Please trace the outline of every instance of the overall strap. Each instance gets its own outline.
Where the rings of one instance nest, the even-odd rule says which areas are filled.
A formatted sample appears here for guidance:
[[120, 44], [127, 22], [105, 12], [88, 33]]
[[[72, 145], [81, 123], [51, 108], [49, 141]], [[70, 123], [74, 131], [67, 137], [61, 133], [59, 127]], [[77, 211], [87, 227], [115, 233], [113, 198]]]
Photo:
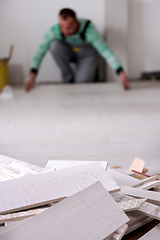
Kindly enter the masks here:
[[65, 37], [63, 33], [61, 32], [62, 41], [63, 39], [65, 42]]
[[87, 29], [87, 28], [91, 21], [89, 20], [87, 20], [84, 28], [81, 34], [82, 35], [80, 35], [82, 40], [85, 41], [85, 33]]

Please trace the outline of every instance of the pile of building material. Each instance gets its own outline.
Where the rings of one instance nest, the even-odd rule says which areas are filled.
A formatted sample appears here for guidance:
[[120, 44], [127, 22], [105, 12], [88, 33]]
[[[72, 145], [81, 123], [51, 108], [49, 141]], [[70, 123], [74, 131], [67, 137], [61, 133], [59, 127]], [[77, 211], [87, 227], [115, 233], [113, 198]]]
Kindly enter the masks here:
[[[129, 170], [125, 170], [118, 167], [114, 169], [109, 168], [107, 162], [87, 161], [48, 161], [45, 168], [40, 167], [10, 158], [0, 155], [0, 240], [27, 240], [31, 239], [38, 240], [52, 239], [59, 240], [65, 239], [66, 240], [119, 240], [129, 233], [130, 233], [147, 223], [156, 219], [160, 222], [160, 181], [158, 175], [153, 176], [149, 176], [143, 173], [144, 169], [144, 162], [136, 157]], [[150, 231], [140, 239], [156, 239], [160, 230], [160, 225], [158, 225]], [[144, 180], [138, 180], [141, 176]]]

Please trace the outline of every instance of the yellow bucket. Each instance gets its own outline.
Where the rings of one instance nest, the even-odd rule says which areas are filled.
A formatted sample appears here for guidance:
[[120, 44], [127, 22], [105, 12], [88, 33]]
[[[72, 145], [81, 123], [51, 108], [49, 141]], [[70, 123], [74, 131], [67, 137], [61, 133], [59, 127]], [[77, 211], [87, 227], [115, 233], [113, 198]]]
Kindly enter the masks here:
[[6, 85], [8, 84], [8, 61], [2, 61], [4, 60], [1, 61], [0, 59], [0, 89], [1, 89]]

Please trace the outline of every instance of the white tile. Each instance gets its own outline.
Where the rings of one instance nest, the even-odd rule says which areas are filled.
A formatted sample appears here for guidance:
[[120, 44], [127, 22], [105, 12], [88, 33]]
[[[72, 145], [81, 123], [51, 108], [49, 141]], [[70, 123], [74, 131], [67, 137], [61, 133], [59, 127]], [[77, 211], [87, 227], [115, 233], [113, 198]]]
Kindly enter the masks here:
[[128, 221], [129, 219], [117, 205], [113, 199], [103, 186], [99, 182], [91, 186], [76, 194], [69, 198], [64, 200], [38, 215], [17, 225], [9, 227], [7, 232], [7, 227], [0, 232], [0, 236], [1, 240], [26, 240], [30, 239], [39, 240], [47, 239], [49, 240], [53, 239], [60, 240], [64, 239], [69, 240], [103, 240], [114, 232]]
[[87, 165], [55, 171], [26, 176], [26, 177], [0, 182], [0, 213], [6, 214], [15, 211], [25, 210], [31, 208], [45, 205], [46, 204], [59, 201], [74, 194], [95, 183], [98, 181], [100, 181], [108, 192], [116, 192], [120, 190], [120, 188], [101, 165], [97, 163]]
[[131, 196], [137, 197], [140, 198], [144, 198], [148, 200], [148, 201], [159, 205], [160, 203], [160, 193], [158, 192], [145, 190], [136, 188], [123, 186], [122, 188], [121, 186], [121, 193]]

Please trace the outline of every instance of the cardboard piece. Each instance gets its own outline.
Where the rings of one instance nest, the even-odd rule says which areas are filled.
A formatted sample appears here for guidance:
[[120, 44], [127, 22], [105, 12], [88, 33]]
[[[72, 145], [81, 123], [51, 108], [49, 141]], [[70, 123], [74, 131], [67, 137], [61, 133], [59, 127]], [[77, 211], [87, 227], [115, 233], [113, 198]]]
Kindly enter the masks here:
[[74, 168], [70, 168], [62, 170], [32, 175], [26, 177], [10, 180], [4, 182], [0, 182], [0, 213], [4, 214], [22, 210], [26, 210], [32, 207], [37, 207], [54, 202], [60, 201], [64, 198], [72, 195], [95, 183], [95, 182], [100, 181], [106, 189], [106, 190], [110, 192], [119, 191], [120, 188], [101, 166], [101, 165], [97, 163], [95, 164], [85, 165]]
[[0, 215], [0, 224], [7, 222], [14, 221], [19, 221], [26, 218], [36, 215], [42, 212], [47, 209], [49, 208], [38, 208], [40, 209], [36, 209], [25, 211], [13, 213], [12, 214]]
[[134, 224], [129, 226], [125, 234], [125, 235], [139, 228], [152, 221], [153, 221], [153, 219], [149, 217], [145, 217], [147, 218], [140, 220]]
[[127, 212], [126, 214], [129, 218], [130, 219], [128, 223], [126, 224], [129, 226], [136, 224], [136, 223], [141, 221], [147, 218], [146, 215], [143, 214], [137, 211], [133, 211], [131, 212]]
[[140, 181], [137, 179], [127, 175], [114, 169], [111, 169], [109, 168], [108, 167], [107, 172], [115, 181], [119, 186], [132, 186], [139, 183]]
[[120, 168], [116, 169], [116, 170], [125, 174], [129, 176], [134, 176], [136, 174], [133, 172], [129, 171], [125, 169], [121, 169]]
[[124, 212], [127, 212], [139, 209], [146, 201], [146, 199], [139, 199], [124, 195], [120, 193], [114, 193], [112, 194], [111, 194], [114, 199]]
[[142, 173], [143, 172], [144, 164], [145, 166], [145, 161], [141, 159], [137, 158], [135, 158], [132, 163], [129, 169], [129, 171], [130, 171], [134, 170], [139, 172]]
[[104, 161], [80, 161], [76, 160], [78, 161], [61, 160], [48, 160], [47, 165], [46, 163], [45, 169], [50, 170], [48, 169], [56, 170], [54, 171], [58, 170], [74, 167], [76, 167], [89, 164], [96, 163], [100, 163], [101, 166], [106, 170], [107, 170], [108, 162]]
[[27, 239], [41, 240], [47, 239], [48, 240], [54, 240], [52, 239], [61, 240], [63, 239], [68, 240], [91, 240], [95, 239], [98, 240], [102, 240], [113, 233], [119, 228], [126, 223], [129, 219], [124, 213], [117, 205], [113, 199], [100, 182], [98, 182], [91, 186], [64, 200], [38, 215], [26, 220], [23, 220], [23, 222], [10, 229], [0, 232], [0, 240], [29, 240]]
[[148, 171], [148, 169], [144, 168], [143, 167], [143, 171], [141, 172], [146, 174]]
[[139, 209], [142, 205], [143, 207], [143, 205], [146, 201], [146, 199], [131, 199], [133, 200], [129, 200], [125, 202], [119, 202], [118, 204], [124, 212], [126, 212], [133, 211]]
[[134, 176], [135, 174], [135, 173], [122, 168], [120, 166], [116, 166], [111, 168], [114, 169], [125, 174], [130, 176]]
[[154, 180], [158, 178], [158, 177], [156, 174], [155, 176], [149, 177], [145, 179], [142, 180], [138, 183], [131, 187], [135, 187], [135, 188], [143, 185]]
[[8, 157], [1, 155], [0, 156], [0, 181], [5, 181], [11, 179], [20, 178], [31, 174], [42, 173], [45, 169], [38, 166], [34, 165], [24, 162]]
[[128, 228], [128, 225], [126, 224], [124, 225], [118, 229], [117, 230], [115, 233], [114, 232], [111, 238], [111, 240], [121, 240], [122, 238], [125, 234]]
[[135, 174], [133, 177], [139, 180], [143, 180], [148, 178], [148, 176], [147, 175], [143, 173], [139, 173], [139, 172], [133, 170], [133, 171]]
[[160, 186], [160, 180], [155, 180], [157, 181], [148, 182], [136, 188], [142, 189], [149, 190], [147, 189], [155, 188]]
[[160, 221], [160, 206], [159, 206], [149, 203], [148, 204], [147, 202], [143, 204], [138, 211], [148, 216], [158, 220]]
[[131, 187], [127, 187], [123, 186], [122, 188], [121, 186], [121, 193], [131, 196], [137, 197], [139, 198], [143, 198], [147, 199], [148, 202], [154, 203], [159, 205], [160, 203], [160, 193], [158, 192], [149, 191], [141, 189], [139, 189]]
[[0, 181], [4, 181], [12, 179], [19, 178], [32, 174], [36, 174], [39, 173], [25, 166], [21, 165], [21, 164], [16, 162], [12, 162], [11, 165], [7, 165], [0, 163]]

